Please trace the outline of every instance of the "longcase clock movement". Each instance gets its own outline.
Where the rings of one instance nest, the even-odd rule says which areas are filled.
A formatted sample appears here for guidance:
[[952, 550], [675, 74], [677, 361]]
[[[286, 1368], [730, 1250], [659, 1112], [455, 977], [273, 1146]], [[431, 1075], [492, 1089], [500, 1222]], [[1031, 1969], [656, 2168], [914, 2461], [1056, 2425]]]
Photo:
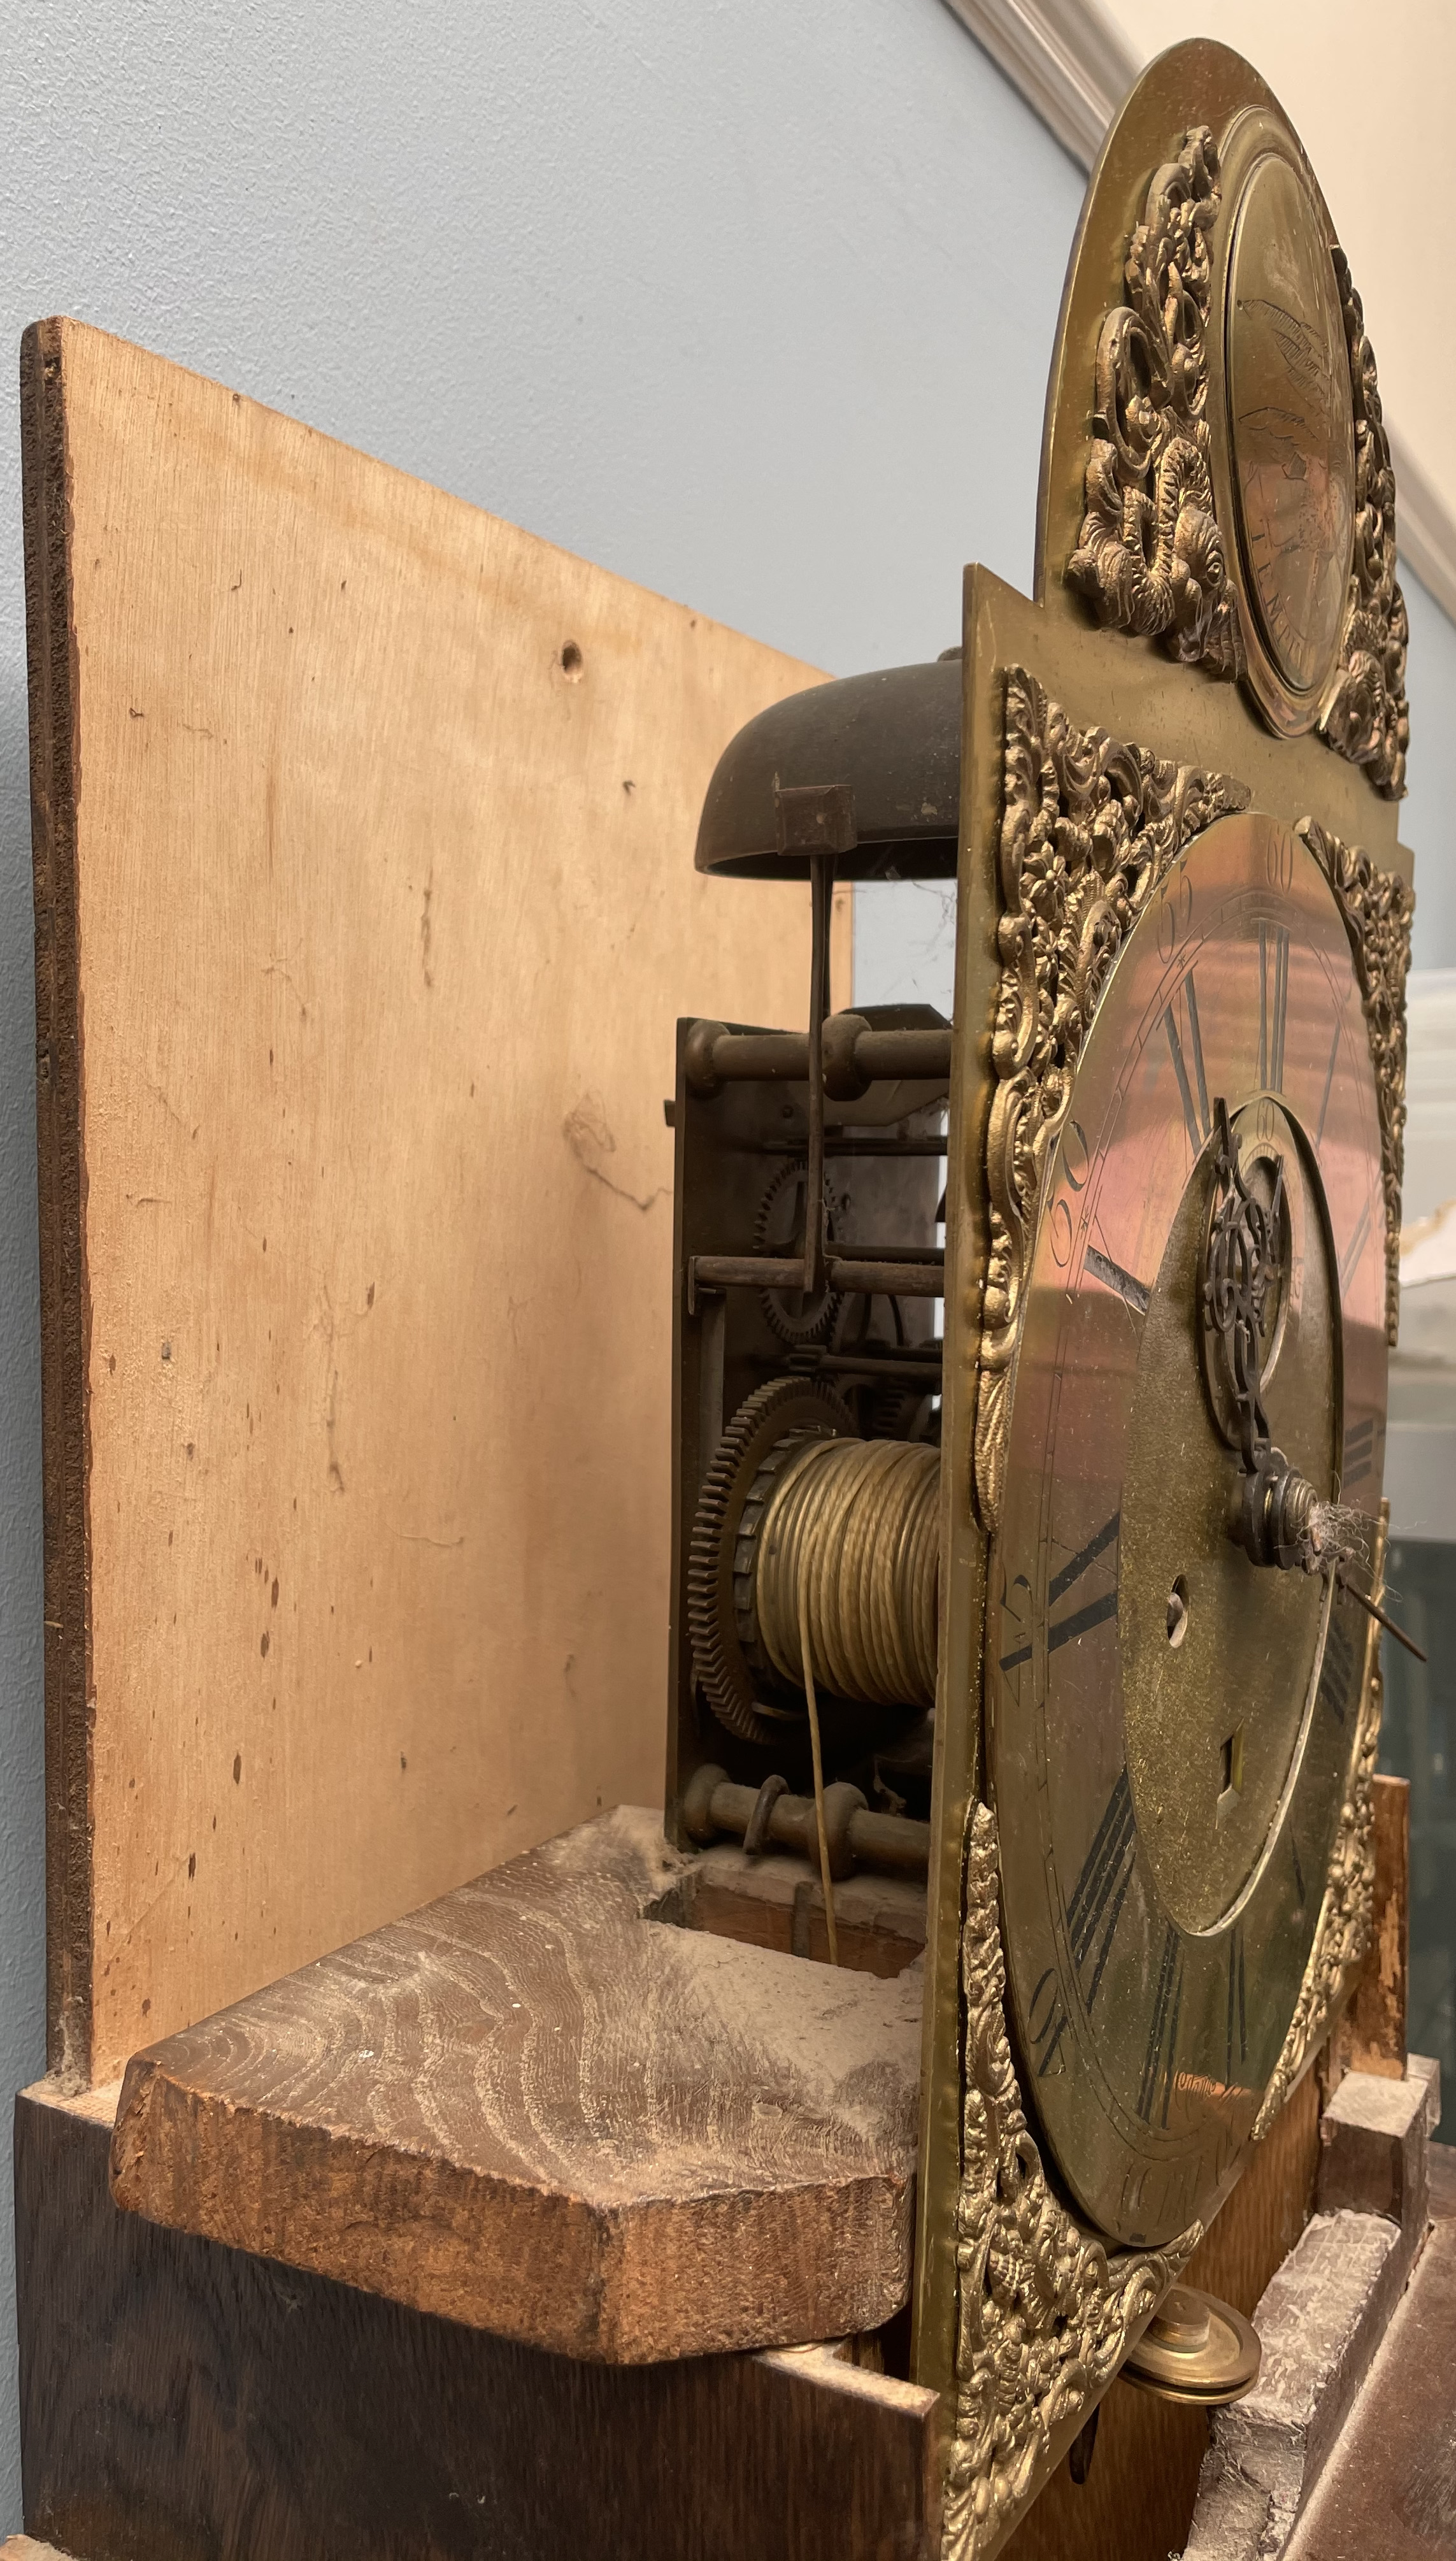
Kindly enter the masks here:
[[[720, 765], [701, 822], [699, 866], [808, 879], [817, 930], [807, 1032], [683, 1023], [677, 1096], [676, 1564], [668, 1809], [681, 1840], [796, 1841], [821, 1863], [826, 1901], [856, 1863], [926, 1872], [930, 1907], [912, 2370], [946, 2396], [946, 2551], [992, 2552], [1089, 2417], [1329, 2031], [1369, 1925], [1387, 1348], [1394, 1336], [1411, 862], [1395, 837], [1407, 733], [1392, 479], [1361, 305], [1300, 142], [1256, 74], [1222, 47], [1197, 42], [1152, 66], [1107, 137], [1071, 262], [1049, 398], [1035, 599], [972, 569], [958, 653], [794, 697], [743, 730]], [[827, 975], [832, 881], [915, 874], [958, 881], [954, 1022], [921, 1008], [835, 1010]], [[1252, 2373], [1231, 2322], [1227, 2391]]]

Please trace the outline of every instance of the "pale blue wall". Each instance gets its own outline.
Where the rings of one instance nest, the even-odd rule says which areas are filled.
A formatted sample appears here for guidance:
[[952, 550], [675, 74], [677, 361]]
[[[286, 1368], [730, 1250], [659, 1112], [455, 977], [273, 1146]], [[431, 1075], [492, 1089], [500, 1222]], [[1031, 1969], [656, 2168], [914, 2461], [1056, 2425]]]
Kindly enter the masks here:
[[1456, 627], [1402, 561], [1401, 576], [1410, 623], [1407, 687], [1410, 705], [1411, 734], [1406, 796], [1400, 811], [1400, 838], [1416, 854], [1416, 910], [1411, 962], [1419, 970], [1456, 967]]
[[[29, 840], [15, 348], [28, 320], [64, 310], [145, 343], [644, 583], [837, 671], [932, 654], [958, 636], [961, 563], [977, 556], [1025, 586], [1029, 578], [1043, 391], [1082, 179], [938, 0], [418, 0], [400, 10], [349, 0], [9, 0], [0, 30], [0, 2085], [18, 2086], [42, 2069], [41, 1580]], [[0, 2531], [18, 2523], [7, 2178], [0, 2200]]]

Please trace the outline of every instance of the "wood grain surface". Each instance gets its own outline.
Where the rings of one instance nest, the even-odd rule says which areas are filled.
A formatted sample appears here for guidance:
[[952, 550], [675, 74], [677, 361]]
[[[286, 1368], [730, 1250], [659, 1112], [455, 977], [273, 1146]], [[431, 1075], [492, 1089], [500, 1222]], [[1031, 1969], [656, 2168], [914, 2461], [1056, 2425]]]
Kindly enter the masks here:
[[1456, 2403], [1451, 2384], [1456, 2368], [1456, 2223], [1438, 2221], [1343, 2432], [1342, 2440], [1288, 2548], [1288, 2561], [1451, 2561], [1456, 2552]]
[[[716, 758], [741, 722], [816, 673], [137, 349], [65, 320], [27, 334], [23, 413], [36, 894], [43, 1333], [52, 2065], [104, 2080], [136, 2049], [604, 1806], [660, 1787], [668, 1567], [672, 1137], [663, 1124], [678, 1013], [802, 1024], [808, 986], [808, 896], [791, 886], [703, 880], [692, 868], [697, 812]], [[848, 987], [848, 905], [841, 904], [837, 985]]]
[[18, 2101], [15, 2137], [25, 2524], [82, 2561], [931, 2561], [938, 2544], [931, 2469], [934, 2395], [808, 2348], [617, 2369], [554, 2357], [119, 2212], [106, 2191], [106, 2128], [39, 2090]]
[[[807, 1859], [782, 1851], [754, 1857], [736, 1845], [717, 1844], [696, 1856], [683, 1916], [688, 1926], [821, 1963], [829, 1963], [824, 1893], [817, 1871]], [[923, 1953], [926, 1930], [926, 1893], [923, 1883], [863, 1870], [835, 1886], [837, 1962], [844, 1967], [890, 1976], [902, 1972]]]
[[908, 2300], [922, 1985], [918, 1967], [891, 1979], [839, 1970], [641, 1916], [672, 1904], [689, 1864], [664, 1844], [659, 1814], [622, 1807], [143, 2052], [127, 2071], [111, 2155], [116, 2200], [156, 2221], [319, 2273], [422, 2309], [578, 2357], [633, 2362], [838, 2336], [879, 2327]]

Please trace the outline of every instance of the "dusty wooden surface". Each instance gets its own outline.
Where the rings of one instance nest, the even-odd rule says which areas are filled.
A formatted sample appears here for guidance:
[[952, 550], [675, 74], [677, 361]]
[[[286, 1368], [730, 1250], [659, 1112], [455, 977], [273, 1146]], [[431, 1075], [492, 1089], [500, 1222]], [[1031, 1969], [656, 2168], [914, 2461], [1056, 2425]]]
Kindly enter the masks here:
[[[1012, 2561], [1159, 2561], [1182, 2551], [1197, 2501], [1200, 2472], [1210, 2439], [1206, 2413], [1165, 2403], [1118, 2380], [1102, 2401], [1090, 2475], [1078, 2485], [1063, 2462], [1004, 2549]], [[1296, 2088], [1266, 2141], [1251, 2152], [1249, 2166], [1187, 2270], [1187, 2281], [1230, 2302], [1249, 2315], [1309, 2219], [1318, 2174], [1320, 2094], [1317, 2073], [1310, 2071]]]
[[1409, 2234], [1419, 2234], [1426, 2221], [1431, 2095], [1426, 2081], [1415, 2073], [1398, 2083], [1381, 2074], [1350, 2073], [1343, 2077], [1326, 2110], [1321, 2127], [1322, 2153], [1315, 2208], [1322, 2213], [1346, 2209], [1391, 2219]]
[[[698, 1855], [684, 1917], [690, 1927], [827, 1963], [828, 1940], [823, 1891], [817, 1872], [807, 1859], [776, 1851], [751, 1858], [735, 1845], [718, 1844]], [[925, 1884], [864, 1870], [835, 1886], [837, 1958], [841, 1966], [888, 1976], [898, 1974], [924, 1951], [926, 1927]]]
[[1255, 2310], [1263, 2357], [1256, 2385], [1244, 2399], [1214, 2413], [1196, 2512], [1185, 2548], [1185, 2561], [1275, 2561], [1284, 2552], [1302, 2506], [1337, 2452], [1354, 2403], [1404, 2292], [1414, 2247], [1393, 2222], [1377, 2214], [1341, 2210], [1316, 2214]]
[[53, 2064], [103, 2081], [137, 2048], [614, 1801], [660, 1787], [668, 1563], [672, 1137], [663, 1122], [678, 1012], [797, 1024], [807, 1003], [808, 895], [787, 886], [699, 879], [692, 862], [698, 808], [716, 758], [741, 722], [814, 672], [122, 342], [63, 320], [26, 338], [24, 436], [36, 868]]
[[1344, 2432], [1341, 2444], [1288, 2548], [1288, 2561], [1449, 2561], [1456, 2552], [1456, 2148], [1438, 2143], [1431, 2146], [1429, 2196], [1433, 2230]]
[[908, 2298], [921, 2005], [919, 1971], [888, 1980], [811, 1963], [639, 1916], [677, 1888], [685, 1863], [662, 1842], [660, 1815], [622, 1807], [144, 2052], [128, 2068], [112, 2150], [118, 2202], [158, 2221], [571, 2356], [635, 2361], [829, 2337], [879, 2327]]
[[1409, 1782], [1379, 1775], [1375, 1782], [1375, 1882], [1371, 1944], [1336, 2038], [1338, 2056], [1346, 2069], [1400, 2081], [1405, 2071], [1409, 1950]]
[[125, 2215], [107, 2195], [105, 2126], [38, 2092], [18, 2101], [16, 2127], [18, 2271], [26, 2525], [83, 2561], [934, 2561], [930, 2394], [805, 2350], [628, 2368], [572, 2363]]

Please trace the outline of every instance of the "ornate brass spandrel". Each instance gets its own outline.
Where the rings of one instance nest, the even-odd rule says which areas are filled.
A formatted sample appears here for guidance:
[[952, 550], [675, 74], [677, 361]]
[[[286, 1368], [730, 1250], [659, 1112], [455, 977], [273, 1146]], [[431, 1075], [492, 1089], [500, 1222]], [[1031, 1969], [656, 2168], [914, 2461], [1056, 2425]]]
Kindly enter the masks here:
[[1041, 2486], [1069, 2436], [1109, 2383], [1128, 2347], [1203, 2236], [1197, 2224], [1157, 2253], [1110, 2253], [1053, 2197], [1028, 2125], [1005, 2023], [1005, 1968], [999, 1918], [999, 1853], [994, 1815], [978, 1802], [969, 1826], [960, 1968], [964, 2009], [962, 2173], [956, 2212], [958, 2299], [954, 2431], [948, 2460], [943, 2546], [945, 2561], [979, 2561], [994, 2551]]
[[[1343, 332], [1350, 407], [1340, 458], [1309, 378], [1312, 357], [1324, 360], [1325, 313], [1284, 309], [1250, 291], [1249, 314], [1274, 313], [1273, 340], [1289, 360], [1284, 400], [1235, 419], [1224, 414], [1217, 387], [1240, 370], [1218, 343], [1222, 268], [1259, 161], [1238, 169], [1226, 202], [1218, 142], [1209, 124], [1197, 123], [1150, 180], [1142, 219], [1127, 244], [1122, 300], [1106, 311], [1098, 334], [1090, 449], [1084, 465], [1082, 522], [1064, 576], [1105, 626], [1160, 639], [1173, 656], [1220, 678], [1246, 677], [1275, 729], [1315, 727], [1325, 743], [1362, 768], [1384, 797], [1402, 795], [1409, 723], [1404, 674], [1409, 627], [1396, 574], [1394, 484], [1374, 356], [1347, 259], [1334, 242], [1304, 241], [1306, 282], [1328, 254]], [[1279, 636], [1319, 541], [1302, 520], [1285, 558], [1277, 527], [1254, 528], [1250, 559], [1241, 558], [1237, 517], [1251, 495], [1243, 481], [1267, 482], [1250, 457], [1227, 450], [1282, 420], [1300, 453], [1291, 478], [1307, 515], [1310, 490], [1329, 496], [1350, 566], [1338, 649], [1327, 680], [1303, 694], [1281, 659]], [[1289, 172], [1308, 172], [1286, 126]], [[1225, 288], [1242, 311], [1242, 271]], [[1304, 229], [1316, 223], [1313, 181]], [[1354, 542], [1346, 510], [1354, 497]]]
[[996, 1525], [1005, 1455], [1011, 1377], [1021, 1320], [1024, 1276], [1045, 1172], [1070, 1104], [1076, 1061], [1119, 949], [1168, 866], [1187, 843], [1218, 817], [1246, 807], [1249, 794], [1239, 781], [1161, 759], [1098, 728], [1078, 728], [1027, 670], [1013, 666], [1006, 675], [1003, 813], [998, 854], [1000, 983], [992, 1045], [993, 1091], [987, 1144], [990, 1246], [983, 1307], [975, 1436], [976, 1508], [988, 1530]]
[[1385, 1222], [1386, 1337], [1392, 1348], [1397, 1338], [1406, 1063], [1405, 983], [1409, 968], [1414, 893], [1394, 874], [1380, 869], [1362, 851], [1348, 846], [1307, 816], [1297, 829], [1328, 876], [1349, 935], [1359, 980], [1377, 1088]]
[[[1254, 2141], [1267, 2135], [1309, 2060], [1328, 2036], [1371, 1938], [1375, 1885], [1374, 1790], [1382, 1708], [1378, 1625], [1372, 1620], [1367, 1623], [1360, 1709], [1352, 1749], [1348, 1785], [1313, 1943], [1286, 2038], [1263, 2098], [1253, 2130]], [[1370, 1589], [1376, 1602], [1381, 1598], [1389, 1504], [1381, 1502]]]
[[1241, 671], [1242, 649], [1235, 593], [1215, 512], [1210, 465], [1208, 327], [1211, 284], [1210, 235], [1220, 205], [1217, 150], [1209, 127], [1199, 125], [1151, 180], [1142, 222], [1131, 237], [1124, 271], [1126, 299], [1106, 315], [1098, 342], [1093, 439], [1085, 476], [1086, 512], [1065, 575], [1107, 624], [1161, 640], [1175, 657], [1231, 677]]
[[1339, 672], [1320, 715], [1320, 732], [1338, 752], [1364, 767], [1377, 789], [1392, 799], [1403, 794], [1409, 718], [1405, 684], [1408, 620], [1396, 574], [1395, 488], [1388, 444], [1383, 426], [1375, 355], [1365, 329], [1362, 303], [1342, 251], [1332, 252], [1344, 318], [1353, 394], [1356, 448], [1356, 531]]

